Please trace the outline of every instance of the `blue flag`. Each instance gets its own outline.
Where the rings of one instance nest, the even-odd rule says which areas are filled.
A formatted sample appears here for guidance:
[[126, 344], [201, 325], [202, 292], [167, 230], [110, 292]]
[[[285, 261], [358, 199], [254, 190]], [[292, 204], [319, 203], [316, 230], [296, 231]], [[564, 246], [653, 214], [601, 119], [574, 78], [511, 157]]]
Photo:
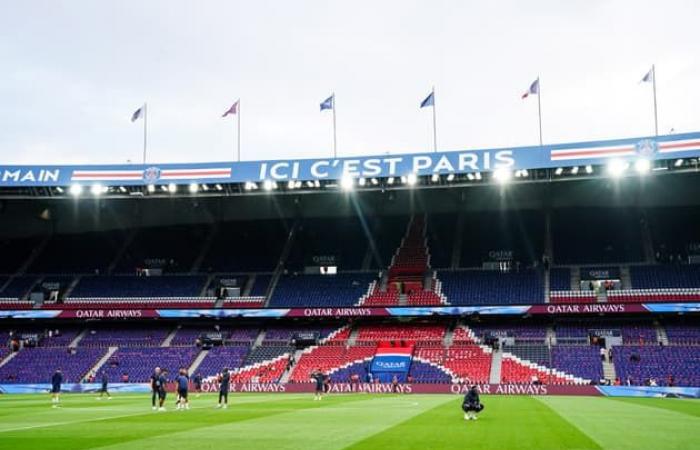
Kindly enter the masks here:
[[142, 106], [133, 113], [131, 117], [131, 122], [134, 122], [140, 118], [143, 114], [144, 106]]
[[334, 107], [334, 94], [333, 94], [322, 102], [320, 105], [320, 111], [331, 109], [331, 111]]
[[430, 106], [434, 106], [434, 91], [433, 91], [421, 102], [420, 107], [421, 108], [427, 107]]

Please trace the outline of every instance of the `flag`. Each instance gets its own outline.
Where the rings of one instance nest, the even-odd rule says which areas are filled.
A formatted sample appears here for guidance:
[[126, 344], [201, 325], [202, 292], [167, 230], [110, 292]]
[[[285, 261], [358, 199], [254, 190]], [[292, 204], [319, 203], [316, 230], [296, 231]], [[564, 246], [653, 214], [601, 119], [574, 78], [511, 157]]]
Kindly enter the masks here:
[[137, 120], [142, 116], [144, 111], [145, 105], [139, 108], [135, 111], [134, 112], [131, 117], [131, 122], [135, 122]]
[[652, 65], [652, 67], [641, 80], [640, 83], [645, 82], [650, 82], [654, 81], [654, 68]]
[[334, 109], [334, 94], [332, 94], [332, 95], [323, 101], [320, 105], [320, 111], [321, 111], [329, 109]]
[[523, 99], [527, 98], [530, 95], [534, 95], [539, 94], [539, 78], [538, 78], [534, 81], [533, 81], [528, 89], [521, 97]]
[[237, 100], [237, 101], [233, 103], [229, 109], [222, 115], [222, 117], [226, 117], [229, 115], [234, 115], [238, 113], [239, 100]]
[[420, 104], [420, 108], [428, 107], [429, 106], [433, 106], [434, 108], [434, 91], [432, 91]]

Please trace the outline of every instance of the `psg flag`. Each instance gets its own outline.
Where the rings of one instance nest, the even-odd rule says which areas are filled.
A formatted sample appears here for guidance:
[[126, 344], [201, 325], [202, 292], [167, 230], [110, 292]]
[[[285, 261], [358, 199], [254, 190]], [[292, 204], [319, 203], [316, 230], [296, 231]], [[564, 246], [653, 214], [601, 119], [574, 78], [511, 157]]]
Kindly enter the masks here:
[[523, 94], [521, 98], [524, 99], [528, 97], [530, 95], [534, 95], [539, 94], [539, 78], [538, 78], [534, 81], [533, 81], [527, 91]]
[[237, 100], [237, 101], [233, 103], [231, 107], [222, 115], [223, 118], [227, 117], [229, 115], [234, 115], [238, 113], [239, 100]]
[[131, 122], [134, 122], [139, 119], [143, 115], [144, 111], [145, 105], [139, 108], [135, 111], [134, 112], [131, 117]]
[[329, 109], [332, 110], [334, 109], [334, 95], [332, 95], [326, 99], [322, 102], [320, 104], [320, 111], [327, 110]]

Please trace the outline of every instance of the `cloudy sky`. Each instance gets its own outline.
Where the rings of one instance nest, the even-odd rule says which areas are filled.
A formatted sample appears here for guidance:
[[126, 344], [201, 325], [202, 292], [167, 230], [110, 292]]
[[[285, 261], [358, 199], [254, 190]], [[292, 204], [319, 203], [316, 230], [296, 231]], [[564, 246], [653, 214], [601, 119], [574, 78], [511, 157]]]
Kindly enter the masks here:
[[243, 160], [328, 156], [332, 149], [331, 113], [319, 113], [319, 103], [333, 91], [337, 97], [338, 148], [340, 156], [414, 152], [432, 149], [431, 111], [417, 106], [435, 84], [439, 149], [449, 150], [537, 144], [537, 97], [521, 100], [520, 95], [537, 76], [541, 77], [544, 144], [653, 134], [652, 85], [638, 83], [654, 62], [657, 68], [660, 133], [700, 130], [700, 36], [697, 31], [700, 1], [507, 0], [495, 1], [325, 1], [33, 0], [0, 0], [0, 163], [97, 163], [141, 161], [142, 123], [130, 123], [131, 113], [147, 100], [149, 107], [149, 158], [150, 162], [231, 161], [235, 151], [235, 118], [221, 119], [221, 114], [240, 96]]

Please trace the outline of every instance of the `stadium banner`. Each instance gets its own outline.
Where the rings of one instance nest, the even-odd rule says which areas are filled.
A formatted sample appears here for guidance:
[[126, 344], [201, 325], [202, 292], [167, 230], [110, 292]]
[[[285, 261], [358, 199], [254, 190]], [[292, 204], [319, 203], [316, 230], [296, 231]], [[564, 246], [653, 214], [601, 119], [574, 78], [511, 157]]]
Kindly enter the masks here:
[[[663, 397], [700, 398], [700, 387], [663, 387], [627, 386], [558, 385], [504, 384], [481, 384], [476, 387], [482, 395], [518, 395], [541, 396], [555, 395], [576, 396], [643, 397]], [[465, 395], [469, 388], [468, 384], [400, 384], [395, 388], [389, 383], [330, 383], [329, 394], [371, 393], [376, 394], [390, 393], [413, 394], [442, 394]], [[230, 392], [253, 393], [314, 393], [313, 383], [231, 383]], [[0, 394], [45, 394], [51, 391], [51, 383], [25, 384], [8, 384], [0, 384]], [[109, 387], [110, 393], [151, 393], [149, 383], [110, 383]], [[65, 393], [97, 393], [102, 386], [98, 383], [64, 383], [61, 391]], [[205, 381], [202, 385], [202, 392], [218, 392], [218, 383]], [[170, 383], [168, 387], [170, 391], [174, 391], [174, 384]]]
[[[399, 384], [396, 388], [390, 383], [337, 383], [331, 382], [328, 393], [335, 394], [367, 393], [380, 394], [384, 393], [421, 394], [448, 394], [465, 395], [469, 388], [468, 384], [425, 384], [421, 383], [405, 384]], [[482, 395], [531, 395], [535, 396], [562, 395], [599, 396], [604, 394], [594, 386], [588, 385], [542, 385], [520, 384], [481, 384], [476, 387]], [[231, 392], [292, 393], [314, 393], [314, 383], [231, 383], [230, 388]], [[218, 392], [219, 385], [215, 382], [204, 382], [202, 386], [202, 392]]]
[[61, 310], [57, 318], [74, 319], [115, 319], [122, 318], [126, 319], [133, 318], [156, 318], [160, 316], [157, 311], [153, 309], [123, 309], [119, 308], [111, 309], [107, 308], [103, 309], [93, 308], [95, 309], [77, 309]]
[[110, 186], [129, 185], [209, 183], [233, 183], [298, 180], [305, 181], [340, 180], [343, 176], [358, 177], [392, 177], [409, 175], [456, 174], [491, 171], [499, 168], [522, 169], [553, 168], [563, 166], [592, 165], [604, 164], [611, 159], [633, 160], [641, 157], [649, 160], [694, 157], [700, 156], [700, 132], [670, 135], [511, 148], [463, 150], [456, 151], [322, 159], [303, 159], [173, 164], [138, 164], [63, 166], [59, 165], [0, 165], [0, 187], [38, 187], [101, 183]]
[[334, 308], [251, 308], [226, 309], [222, 308], [210, 309], [129, 309], [125, 308], [52, 310], [0, 310], [0, 319], [104, 319], [127, 318], [133, 319], [148, 318], [186, 319], [204, 318], [209, 319], [306, 317], [310, 318], [321, 317], [331, 318], [354, 317], [407, 317], [485, 315], [569, 315], [592, 314], [665, 313], [700, 313], [700, 303], [604, 303], [582, 304], [544, 304], [517, 306], [469, 306], [364, 308], [360, 307]]
[[665, 397], [688, 398], [700, 399], [700, 388], [690, 387], [632, 386], [595, 386], [604, 396], [617, 397]]
[[[23, 383], [13, 384], [0, 384], [0, 394], [7, 394], [49, 393], [52, 387], [51, 383], [21, 384]], [[150, 392], [150, 385], [147, 383], [109, 383], [109, 389], [110, 393], [145, 393]], [[101, 383], [64, 383], [61, 387], [61, 392], [68, 393], [96, 393], [100, 391], [101, 387]]]

